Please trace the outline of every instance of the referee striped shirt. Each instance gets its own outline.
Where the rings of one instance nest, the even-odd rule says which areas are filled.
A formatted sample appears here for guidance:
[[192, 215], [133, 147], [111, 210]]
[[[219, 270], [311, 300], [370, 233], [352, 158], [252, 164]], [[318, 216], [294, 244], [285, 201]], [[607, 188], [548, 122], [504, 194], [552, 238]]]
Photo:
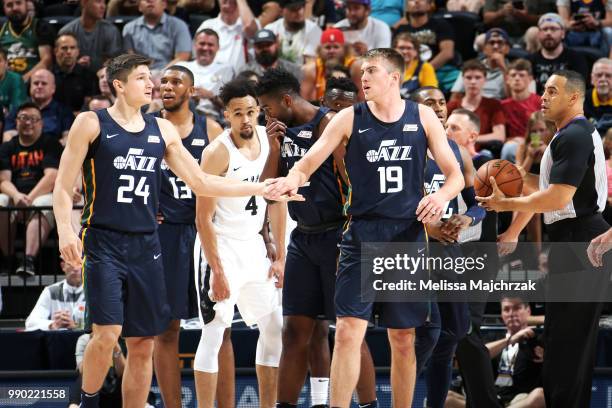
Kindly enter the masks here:
[[544, 213], [544, 223], [549, 224], [568, 218], [576, 218], [595, 214], [604, 210], [607, 196], [607, 180], [603, 147], [600, 135], [591, 123], [582, 116], [576, 118], [556, 133], [544, 153], [541, 161], [539, 183], [540, 191], [546, 190], [551, 184], [564, 184], [573, 186], [577, 189], [571, 201], [562, 209]]

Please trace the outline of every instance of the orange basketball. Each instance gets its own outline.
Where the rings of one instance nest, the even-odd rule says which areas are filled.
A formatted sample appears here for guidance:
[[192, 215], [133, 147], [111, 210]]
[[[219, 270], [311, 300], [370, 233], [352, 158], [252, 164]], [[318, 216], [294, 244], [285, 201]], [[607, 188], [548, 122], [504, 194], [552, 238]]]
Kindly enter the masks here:
[[506, 160], [501, 160], [490, 160], [478, 169], [474, 182], [474, 188], [477, 196], [486, 197], [492, 194], [492, 188], [489, 181], [489, 177], [494, 177], [498, 187], [507, 197], [517, 197], [521, 195], [523, 181], [520, 172], [514, 164]]

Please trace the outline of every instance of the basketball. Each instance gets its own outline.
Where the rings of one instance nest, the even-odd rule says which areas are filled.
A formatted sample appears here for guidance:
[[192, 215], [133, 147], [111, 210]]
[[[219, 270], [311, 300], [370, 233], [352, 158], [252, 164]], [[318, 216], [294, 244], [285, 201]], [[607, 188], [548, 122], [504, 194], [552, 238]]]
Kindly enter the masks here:
[[493, 191], [488, 178], [494, 177], [498, 187], [507, 197], [517, 197], [521, 194], [523, 183], [522, 177], [516, 166], [512, 163], [506, 160], [498, 160], [490, 160], [478, 169], [474, 182], [475, 191], [477, 196], [484, 197], [491, 195]]

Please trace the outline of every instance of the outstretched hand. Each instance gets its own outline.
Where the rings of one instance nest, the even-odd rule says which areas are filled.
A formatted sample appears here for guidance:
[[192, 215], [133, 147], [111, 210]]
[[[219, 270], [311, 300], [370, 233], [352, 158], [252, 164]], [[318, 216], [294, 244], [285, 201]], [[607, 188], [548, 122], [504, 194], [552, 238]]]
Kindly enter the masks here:
[[264, 191], [264, 198], [270, 201], [279, 201], [283, 202], [294, 201], [305, 201], [304, 197], [300, 194], [297, 193], [298, 187], [289, 177], [281, 177], [274, 179], [269, 179], [265, 180], [266, 185]]

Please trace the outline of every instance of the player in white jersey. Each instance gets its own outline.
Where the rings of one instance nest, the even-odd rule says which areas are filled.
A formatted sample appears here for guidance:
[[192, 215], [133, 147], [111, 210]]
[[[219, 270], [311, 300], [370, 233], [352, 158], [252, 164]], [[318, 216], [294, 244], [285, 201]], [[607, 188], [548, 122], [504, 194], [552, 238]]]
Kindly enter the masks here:
[[[271, 408], [275, 406], [277, 369], [281, 353], [282, 316], [280, 290], [284, 268], [285, 250], [284, 237], [287, 211], [285, 203], [274, 203], [268, 208], [273, 236], [276, 237], [276, 259], [272, 263], [267, 257], [266, 244], [260, 232], [266, 217], [266, 200], [253, 196], [239, 199], [210, 198], [198, 197], [196, 207], [196, 221], [199, 237], [195, 249], [196, 281], [200, 318], [203, 324], [202, 336], [196, 353], [194, 365], [198, 406], [208, 408], [214, 406], [218, 367], [218, 354], [226, 328], [231, 325], [236, 304], [246, 324], [258, 326], [260, 333], [257, 345], [256, 362], [261, 407]], [[201, 163], [203, 171], [233, 179], [257, 182], [264, 167], [269, 150], [265, 127], [257, 126], [258, 108], [255, 93], [250, 83], [244, 80], [235, 80], [225, 85], [219, 94], [226, 108], [225, 117], [232, 125], [204, 150]]]

